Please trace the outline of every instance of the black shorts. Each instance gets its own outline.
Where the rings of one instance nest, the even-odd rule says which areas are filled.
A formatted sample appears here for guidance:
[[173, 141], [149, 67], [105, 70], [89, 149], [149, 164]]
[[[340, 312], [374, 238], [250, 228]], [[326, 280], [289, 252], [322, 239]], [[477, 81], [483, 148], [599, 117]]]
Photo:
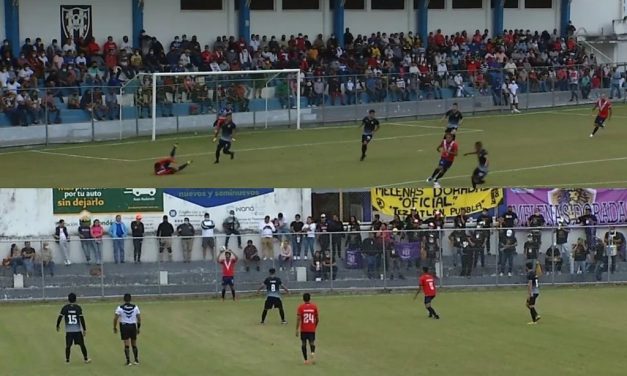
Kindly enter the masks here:
[[366, 134], [362, 135], [362, 143], [366, 143], [367, 144], [373, 139], [373, 135], [364, 135]]
[[223, 276], [222, 279], [222, 285], [223, 287], [228, 285], [229, 286], [234, 286], [234, 277], [230, 276]]
[[425, 296], [424, 299], [424, 304], [430, 304], [435, 297], [436, 296]]
[[301, 340], [301, 341], [305, 341], [314, 342], [315, 340], [315, 332], [301, 332], [300, 336]]
[[137, 336], [137, 328], [136, 324], [120, 324], [120, 331], [121, 339], [124, 340], [136, 340]]
[[231, 142], [220, 139], [218, 145], [218, 149], [222, 149], [225, 151], [229, 151], [231, 147]]
[[530, 306], [534, 306], [539, 295], [540, 294], [533, 294], [532, 296], [527, 299], [527, 304]]
[[84, 338], [82, 332], [70, 332], [66, 333], [66, 347], [70, 347], [73, 345], [79, 345], [79, 346], [84, 344]]
[[267, 297], [263, 308], [267, 310], [275, 308], [282, 309], [283, 307], [282, 301], [280, 298], [276, 297]]
[[597, 116], [595, 119], [594, 124], [599, 126], [600, 127], [604, 127], [604, 124], [606, 120], [607, 119], [600, 116]]
[[473, 176], [477, 177], [481, 179], [485, 178], [486, 177], [488, 173], [487, 170], [483, 170], [479, 168], [475, 168], [475, 169], [473, 172]]

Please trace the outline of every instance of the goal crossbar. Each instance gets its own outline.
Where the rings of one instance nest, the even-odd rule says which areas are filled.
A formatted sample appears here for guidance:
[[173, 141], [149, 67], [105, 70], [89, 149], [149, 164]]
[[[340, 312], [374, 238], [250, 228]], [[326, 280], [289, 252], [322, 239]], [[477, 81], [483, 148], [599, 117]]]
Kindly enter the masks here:
[[[301, 119], [300, 115], [301, 107], [301, 92], [300, 69], [271, 69], [269, 70], [247, 70], [243, 71], [201, 72], [156, 72], [149, 75], [152, 77], [152, 107], [151, 111], [152, 119], [152, 141], [156, 141], [157, 113], [157, 78], [167, 76], [219, 76], [244, 75], [279, 74], [284, 73], [288, 74], [292, 73], [297, 75], [295, 79], [297, 84], [296, 93], [296, 111], [297, 115], [296, 124], [296, 129], [301, 130]], [[291, 107], [288, 99], [288, 111], [290, 111]]]

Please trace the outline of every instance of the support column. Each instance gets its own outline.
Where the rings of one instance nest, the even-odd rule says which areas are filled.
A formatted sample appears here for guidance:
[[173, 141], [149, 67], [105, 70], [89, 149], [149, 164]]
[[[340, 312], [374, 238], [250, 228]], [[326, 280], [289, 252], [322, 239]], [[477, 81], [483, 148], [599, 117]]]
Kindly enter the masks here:
[[493, 26], [492, 34], [494, 37], [503, 35], [504, 27], [504, 4], [505, 0], [496, 0], [494, 3], [492, 28]]
[[11, 43], [12, 51], [14, 56], [19, 56], [20, 46], [19, 23], [19, 8], [18, 1], [14, 0], [4, 0], [5, 20], [5, 33], [6, 39]]
[[141, 48], [141, 40], [140, 42], [141, 31], [144, 30], [144, 0], [132, 0], [132, 39], [133, 47], [137, 49]]
[[560, 33], [563, 38], [566, 38], [568, 34], [568, 25], [570, 20], [571, 14], [571, 0], [560, 0]]
[[417, 15], [417, 33], [420, 37], [423, 45], [426, 49], [428, 42], [428, 10], [429, 0], [419, 0], [418, 4]]
[[238, 27], [239, 37], [243, 37], [247, 44], [250, 40], [251, 31], [250, 24], [250, 0], [235, 0], [239, 2], [238, 23]]
[[333, 31], [337, 39], [339, 46], [344, 47], [345, 15], [345, 0], [331, 0], [334, 1], [333, 22]]

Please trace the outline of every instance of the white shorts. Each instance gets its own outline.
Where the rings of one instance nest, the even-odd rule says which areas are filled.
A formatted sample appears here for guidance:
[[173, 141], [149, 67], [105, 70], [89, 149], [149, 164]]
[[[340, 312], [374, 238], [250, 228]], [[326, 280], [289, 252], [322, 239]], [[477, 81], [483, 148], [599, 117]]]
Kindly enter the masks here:
[[519, 103], [518, 96], [516, 95], [510, 95], [510, 103], [513, 104], [517, 104]]

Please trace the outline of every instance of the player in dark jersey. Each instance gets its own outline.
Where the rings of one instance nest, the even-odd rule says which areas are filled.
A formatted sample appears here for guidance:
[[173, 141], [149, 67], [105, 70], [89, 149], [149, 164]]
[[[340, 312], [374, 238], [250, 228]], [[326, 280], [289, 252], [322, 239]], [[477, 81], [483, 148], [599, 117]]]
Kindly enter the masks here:
[[447, 120], [447, 127], [445, 130], [445, 134], [449, 133], [453, 135], [453, 139], [455, 139], [455, 135], [457, 131], [463, 120], [463, 114], [459, 111], [457, 103], [453, 103], [451, 109], [446, 112], [442, 120]]
[[283, 285], [281, 279], [275, 275], [276, 271], [273, 267], [269, 271], [269, 276], [264, 281], [257, 291], [258, 294], [262, 289], [266, 288], [266, 300], [264, 304], [264, 309], [262, 314], [261, 323], [263, 326], [267, 315], [267, 311], [274, 308], [278, 308], [280, 315], [282, 324], [287, 324], [283, 307], [280, 290], [282, 289], [289, 294], [289, 290]]
[[188, 161], [182, 165], [177, 167], [173, 164], [176, 164], [175, 156], [178, 145], [174, 144], [170, 153], [169, 157], [164, 158], [159, 160], [155, 162], [154, 167], [154, 173], [159, 176], [166, 175], [171, 175], [181, 171], [187, 167], [192, 161]]
[[236, 124], [232, 121], [232, 112], [227, 112], [225, 117], [224, 122], [220, 127], [216, 127], [214, 131], [214, 135], [213, 142], [217, 141], [219, 135], [219, 141], [216, 149], [215, 156], [215, 164], [219, 164], [220, 154], [222, 151], [225, 154], [230, 155], [230, 159], [235, 159], [235, 152], [231, 151], [232, 142], [235, 142]]
[[473, 155], [477, 155], [478, 161], [478, 165], [473, 172], [471, 179], [472, 185], [474, 189], [476, 186], [481, 184], [485, 184], [485, 178], [488, 173], [489, 162], [487, 157], [488, 153], [483, 147], [482, 142], [478, 141], [475, 144], [475, 151], [463, 154], [464, 156]]
[[360, 126], [363, 130], [361, 144], [362, 142], [361, 152], [362, 152], [361, 156], [360, 161], [363, 161], [366, 157], [366, 153], [369, 143], [372, 139], [374, 137], [374, 133], [378, 131], [380, 127], [380, 123], [375, 117], [375, 111], [376, 110], [372, 109], [368, 111], [368, 116], [364, 117]]
[[530, 312], [532, 320], [532, 322], [527, 323], [534, 326], [541, 318], [536, 311], [535, 306], [537, 299], [539, 295], [539, 286], [538, 277], [535, 271], [535, 264], [529, 261], [526, 265], [527, 272], [528, 288], [528, 297], [526, 303], [526, 305]]
[[68, 295], [68, 302], [70, 303], [63, 306], [57, 319], [56, 324], [56, 328], [57, 332], [60, 331], [60, 324], [63, 319], [65, 323], [66, 341], [65, 353], [66, 359], [66, 363], [70, 363], [71, 345], [77, 345], [80, 347], [85, 363], [90, 363], [92, 359], [89, 359], [87, 349], [84, 343], [84, 336], [86, 336], [86, 325], [82, 310], [82, 309], [76, 302], [76, 296], [73, 292]]

